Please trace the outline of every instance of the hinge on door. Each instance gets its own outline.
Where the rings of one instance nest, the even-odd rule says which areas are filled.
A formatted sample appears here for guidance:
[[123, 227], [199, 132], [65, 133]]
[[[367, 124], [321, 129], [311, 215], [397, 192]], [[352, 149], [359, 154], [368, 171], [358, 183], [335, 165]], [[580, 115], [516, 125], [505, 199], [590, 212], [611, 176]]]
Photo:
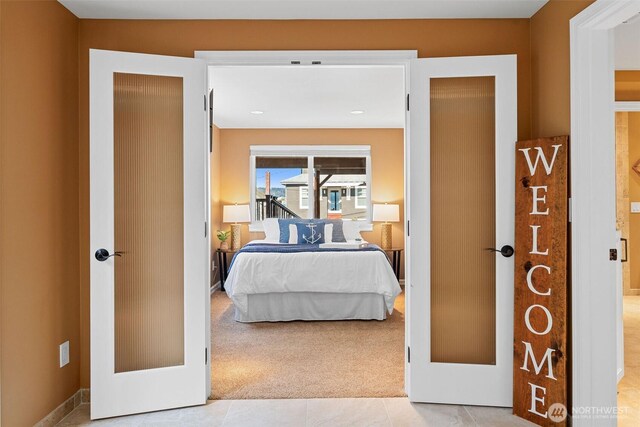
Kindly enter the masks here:
[[205, 220], [204, 227], [204, 236], [206, 239], [207, 235], [207, 223]]
[[203, 95], [204, 99], [204, 111], [207, 111], [207, 95], [205, 95], [207, 94]]
[[410, 111], [410, 95], [408, 94], [407, 93], [406, 104], [407, 111]]
[[205, 366], [208, 362], [208, 350], [209, 349], [205, 348]]
[[568, 222], [571, 223], [572, 221], [572, 199], [570, 198], [568, 198]]
[[409, 238], [410, 234], [410, 222], [411, 221], [407, 220], [407, 235]]
[[409, 364], [410, 362], [410, 347], [407, 347], [407, 358]]

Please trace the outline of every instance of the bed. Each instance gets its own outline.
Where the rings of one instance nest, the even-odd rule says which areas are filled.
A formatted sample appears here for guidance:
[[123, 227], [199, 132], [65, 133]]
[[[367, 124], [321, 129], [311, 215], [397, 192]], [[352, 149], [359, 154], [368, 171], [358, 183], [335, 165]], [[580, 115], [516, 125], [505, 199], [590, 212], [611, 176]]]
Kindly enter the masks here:
[[[234, 303], [236, 322], [269, 322], [303, 320], [384, 320], [393, 310], [394, 301], [401, 289], [384, 252], [376, 246], [352, 239], [299, 244], [294, 237], [281, 241], [267, 231], [267, 239], [249, 242], [233, 258], [225, 284], [226, 293]], [[324, 234], [332, 234], [329, 227]]]

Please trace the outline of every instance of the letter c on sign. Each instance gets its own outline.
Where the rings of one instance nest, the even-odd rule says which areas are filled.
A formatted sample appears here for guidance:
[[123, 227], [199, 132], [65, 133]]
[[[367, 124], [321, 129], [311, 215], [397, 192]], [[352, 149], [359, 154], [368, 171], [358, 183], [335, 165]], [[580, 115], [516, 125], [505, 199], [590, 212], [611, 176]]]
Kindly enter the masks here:
[[532, 279], [533, 274], [536, 269], [541, 268], [548, 272], [547, 273], [551, 274], [551, 268], [545, 265], [536, 265], [531, 268], [528, 272], [526, 278], [527, 285], [530, 290], [534, 293], [541, 296], [547, 296], [551, 295], [551, 290], [549, 287], [546, 292], [541, 292], [535, 289], [533, 282], [533, 277]]
[[[525, 313], [524, 319], [528, 330], [534, 334], [539, 335], [545, 335], [550, 332], [553, 325], [553, 320], [551, 314], [548, 309], [543, 306], [538, 304], [534, 304], [527, 309]], [[541, 308], [545, 312], [547, 319], [547, 325], [546, 329], [542, 332], [538, 332], [534, 330], [530, 322], [530, 314], [534, 307]]]

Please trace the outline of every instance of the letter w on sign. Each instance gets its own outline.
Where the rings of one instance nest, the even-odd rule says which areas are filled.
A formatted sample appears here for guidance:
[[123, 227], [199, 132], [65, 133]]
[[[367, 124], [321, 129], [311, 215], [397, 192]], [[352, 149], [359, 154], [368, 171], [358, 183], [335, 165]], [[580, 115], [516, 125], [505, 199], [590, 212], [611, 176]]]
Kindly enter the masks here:
[[567, 405], [567, 274], [568, 188], [567, 184], [568, 164], [568, 136], [562, 136], [521, 142], [516, 143], [516, 181], [514, 307], [514, 414], [542, 426], [566, 425], [566, 420], [556, 422], [549, 418], [549, 408], [555, 404]]

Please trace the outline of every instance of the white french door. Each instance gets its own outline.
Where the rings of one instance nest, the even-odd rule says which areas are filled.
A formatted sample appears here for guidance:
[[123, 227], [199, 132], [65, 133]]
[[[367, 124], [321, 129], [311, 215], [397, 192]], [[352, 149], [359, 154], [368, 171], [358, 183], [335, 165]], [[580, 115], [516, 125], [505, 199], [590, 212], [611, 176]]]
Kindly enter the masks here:
[[205, 403], [208, 395], [207, 324], [209, 293], [206, 178], [209, 152], [208, 148], [206, 110], [206, 65], [195, 59], [92, 50], [90, 54], [90, 210], [91, 286], [90, 290], [91, 344], [91, 419], [101, 418]]
[[[411, 401], [496, 406], [512, 406], [514, 283], [512, 249], [514, 242], [515, 143], [517, 139], [517, 79], [515, 55], [422, 59], [412, 60], [410, 73], [411, 87], [409, 162], [410, 235], [409, 239], [410, 269], [408, 309], [409, 331], [408, 395]], [[495, 253], [491, 248], [504, 250]]]

